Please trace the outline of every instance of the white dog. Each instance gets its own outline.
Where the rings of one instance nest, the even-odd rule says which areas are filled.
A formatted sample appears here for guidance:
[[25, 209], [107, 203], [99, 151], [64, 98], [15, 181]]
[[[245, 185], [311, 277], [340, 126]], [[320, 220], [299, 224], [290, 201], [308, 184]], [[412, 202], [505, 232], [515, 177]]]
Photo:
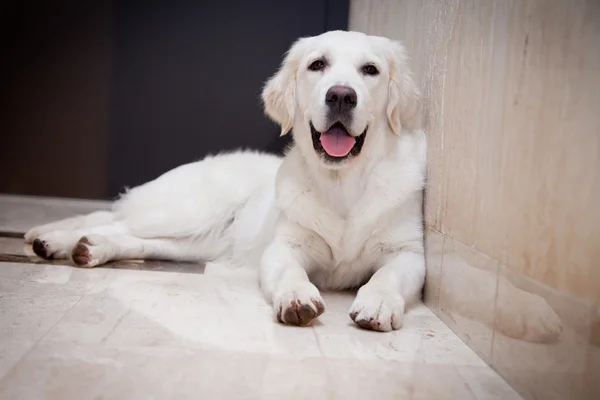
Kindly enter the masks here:
[[267, 115], [280, 125], [282, 136], [293, 130], [294, 144], [283, 158], [252, 152], [237, 152], [215, 156], [179, 167], [150, 182], [131, 190], [115, 203], [111, 212], [98, 212], [33, 228], [25, 236], [39, 256], [50, 258], [71, 258], [79, 266], [92, 267], [117, 259], [219, 260], [235, 264], [260, 264], [260, 282], [266, 296], [272, 302], [278, 321], [295, 325], [307, 325], [324, 311], [325, 306], [318, 289], [360, 288], [350, 311], [351, 318], [362, 327], [382, 331], [401, 328], [406, 303], [419, 300], [425, 275], [422, 210], [426, 148], [425, 137], [420, 128], [420, 97], [408, 67], [404, 48], [399, 42], [355, 32], [332, 31], [318, 36], [299, 39], [289, 51], [280, 69], [266, 84], [262, 95]]

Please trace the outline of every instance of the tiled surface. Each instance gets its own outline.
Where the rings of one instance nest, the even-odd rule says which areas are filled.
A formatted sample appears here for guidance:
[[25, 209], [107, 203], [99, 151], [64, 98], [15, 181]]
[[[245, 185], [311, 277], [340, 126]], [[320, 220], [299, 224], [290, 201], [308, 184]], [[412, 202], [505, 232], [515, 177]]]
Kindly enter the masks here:
[[0, 236], [0, 254], [7, 254], [14, 255], [20, 257], [31, 257], [35, 256], [35, 254], [30, 246], [25, 243], [22, 237], [17, 237], [15, 234], [15, 237], [6, 237]]
[[[26, 245], [22, 239], [17, 237], [4, 237], [0, 236], [0, 262], [40, 264], [64, 265], [73, 266], [69, 260], [60, 259], [56, 260], [45, 260], [35, 255], [30, 245]], [[139, 270], [192, 273], [203, 273], [205, 266], [201, 263], [171, 262], [166, 263], [158, 260], [122, 260], [107, 263], [103, 268]]]
[[230, 270], [225, 266], [209, 264], [205, 274], [168, 273], [111, 269], [77, 269], [67, 266], [0, 263], [0, 279], [3, 283], [0, 293], [0, 398], [21, 399], [172, 398], [245, 398], [365, 398], [377, 392], [379, 398], [434, 399], [519, 399], [516, 393], [430, 311], [422, 305], [409, 311], [403, 330], [385, 334], [361, 330], [354, 325], [346, 314], [354, 295], [350, 293], [328, 293], [324, 295], [328, 310], [313, 328], [294, 328], [277, 324], [256, 283], [256, 274], [249, 270]]
[[24, 233], [35, 225], [39, 225], [80, 214], [84, 214], [99, 210], [109, 210], [111, 203], [103, 201], [66, 199], [32, 197], [26, 196], [0, 195], [0, 232], [5, 232]]
[[571, 2], [539, 0], [480, 2], [468, 0], [380, 1], [352, 1], [350, 28], [402, 40], [406, 45], [423, 91], [424, 126], [428, 133], [428, 188], [426, 200], [427, 258], [426, 304], [528, 399], [600, 399], [598, 380], [600, 373], [598, 313], [600, 309], [600, 254], [598, 250], [600, 213], [594, 212], [600, 199], [600, 115], [596, 110], [600, 97], [600, 2], [593, 0]]

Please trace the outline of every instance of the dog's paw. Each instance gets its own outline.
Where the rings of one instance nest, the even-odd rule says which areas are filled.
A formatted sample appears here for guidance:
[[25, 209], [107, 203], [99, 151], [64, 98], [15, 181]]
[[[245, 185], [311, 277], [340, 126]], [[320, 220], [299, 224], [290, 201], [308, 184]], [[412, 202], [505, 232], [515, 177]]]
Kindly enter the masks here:
[[498, 306], [496, 317], [494, 324], [496, 330], [505, 335], [512, 338], [535, 343], [549, 343], [556, 342], [562, 333], [563, 328], [561, 319], [550, 306], [543, 297], [523, 291], [515, 287], [510, 288], [515, 292], [510, 296], [511, 301], [502, 302]]
[[65, 231], [55, 231], [53, 232], [43, 233], [36, 236], [32, 244], [32, 248], [35, 254], [44, 259], [67, 259], [72, 248], [77, 239], [72, 236], [71, 232]]
[[288, 287], [280, 291], [274, 298], [273, 304], [278, 321], [285, 324], [301, 326], [306, 326], [310, 324], [325, 311], [325, 304], [317, 288], [309, 282], [302, 282], [292, 287]]
[[359, 326], [366, 329], [385, 332], [400, 329], [403, 321], [405, 306], [404, 298], [398, 293], [393, 293], [363, 286], [359, 291], [349, 311], [350, 318]]
[[71, 255], [71, 259], [77, 266], [91, 268], [105, 263], [110, 260], [110, 253], [111, 245], [105, 237], [101, 235], [89, 235], [81, 238], [73, 248]]

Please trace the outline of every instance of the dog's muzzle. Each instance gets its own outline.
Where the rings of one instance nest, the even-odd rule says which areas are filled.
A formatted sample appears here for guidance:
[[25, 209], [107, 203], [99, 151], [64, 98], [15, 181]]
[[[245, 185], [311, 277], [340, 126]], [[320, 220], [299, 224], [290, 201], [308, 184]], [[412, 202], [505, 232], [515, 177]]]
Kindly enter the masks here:
[[360, 154], [368, 128], [360, 135], [356, 137], [351, 135], [342, 122], [338, 121], [332, 125], [326, 131], [320, 132], [315, 129], [314, 125], [310, 121], [310, 127], [314, 150], [326, 161], [330, 163], [338, 163], [347, 159], [358, 156]]

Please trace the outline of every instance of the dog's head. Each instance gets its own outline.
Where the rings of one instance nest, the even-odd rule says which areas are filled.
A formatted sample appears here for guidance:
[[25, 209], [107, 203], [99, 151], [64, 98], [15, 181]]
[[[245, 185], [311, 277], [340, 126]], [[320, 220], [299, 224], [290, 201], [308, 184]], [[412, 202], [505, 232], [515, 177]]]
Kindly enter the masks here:
[[364, 147], [377, 145], [385, 147], [386, 135], [400, 135], [403, 129], [414, 130], [420, 126], [420, 96], [407, 65], [407, 56], [402, 44], [383, 37], [370, 36], [356, 32], [332, 31], [318, 36], [299, 39], [289, 50], [279, 71], [266, 83], [262, 95], [266, 114], [281, 126], [281, 135], [286, 134], [293, 129], [294, 138], [305, 154], [313, 154], [329, 167], [339, 168], [360, 155]]

